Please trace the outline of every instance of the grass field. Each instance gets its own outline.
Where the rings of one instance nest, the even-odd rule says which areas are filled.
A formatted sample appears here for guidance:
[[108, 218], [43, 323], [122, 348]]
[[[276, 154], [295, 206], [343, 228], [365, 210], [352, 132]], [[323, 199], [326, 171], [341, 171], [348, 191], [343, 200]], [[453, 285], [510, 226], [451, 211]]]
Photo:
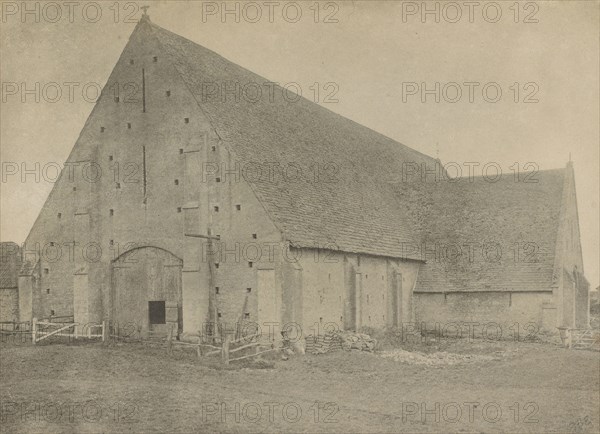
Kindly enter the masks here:
[[[292, 357], [287, 362], [275, 357], [261, 361], [223, 367], [217, 361], [197, 360], [192, 353], [179, 350], [170, 358], [162, 348], [137, 343], [105, 344], [94, 343], [31, 345], [4, 342], [0, 348], [2, 433], [29, 432], [187, 432], [570, 432], [599, 432], [600, 356], [598, 352], [567, 350], [554, 345], [541, 343], [464, 341], [458, 340], [415, 348], [434, 357], [437, 351], [473, 356], [463, 363], [427, 365], [397, 361], [374, 354], [354, 351]], [[481, 361], [478, 355], [489, 355]]]

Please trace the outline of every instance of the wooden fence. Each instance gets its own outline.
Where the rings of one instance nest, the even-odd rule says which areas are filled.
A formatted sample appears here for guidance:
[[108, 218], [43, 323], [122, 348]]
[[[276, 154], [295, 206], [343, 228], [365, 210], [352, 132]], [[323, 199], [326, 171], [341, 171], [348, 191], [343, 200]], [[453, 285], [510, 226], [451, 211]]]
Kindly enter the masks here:
[[559, 328], [561, 339], [565, 347], [572, 349], [586, 349], [600, 351], [600, 331], [591, 329], [563, 328]]
[[[92, 339], [95, 338], [101, 338], [102, 342], [106, 342], [107, 333], [108, 329], [105, 321], [99, 324], [85, 324], [82, 328], [82, 324], [71, 322], [67, 323], [44, 321], [38, 321], [37, 318], [33, 318], [31, 325], [32, 344], [35, 344], [52, 336], [67, 337], [75, 339], [82, 338]], [[97, 331], [99, 328], [100, 332]]]
[[[228, 365], [232, 362], [246, 359], [270, 352], [280, 350], [276, 347], [274, 342], [260, 342], [261, 334], [259, 333], [232, 340], [230, 334], [224, 334], [221, 345], [219, 346], [202, 342], [200, 335], [198, 343], [192, 343], [179, 341], [174, 339], [173, 328], [169, 328], [167, 339], [167, 354], [172, 355], [174, 346], [179, 346], [191, 348], [195, 348], [196, 352], [198, 358], [219, 354], [221, 355], [222, 364]], [[231, 355], [247, 349], [254, 349], [252, 353], [232, 358]], [[244, 344], [240, 346], [235, 346], [238, 344]]]

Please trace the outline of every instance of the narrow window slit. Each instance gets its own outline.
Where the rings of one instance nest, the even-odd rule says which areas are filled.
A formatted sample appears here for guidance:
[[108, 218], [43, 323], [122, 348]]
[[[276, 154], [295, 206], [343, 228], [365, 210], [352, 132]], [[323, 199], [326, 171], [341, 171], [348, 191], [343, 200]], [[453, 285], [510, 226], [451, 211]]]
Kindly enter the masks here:
[[142, 95], [143, 111], [145, 114], [146, 110], [146, 100], [145, 81], [145, 71], [146, 70], [142, 69]]

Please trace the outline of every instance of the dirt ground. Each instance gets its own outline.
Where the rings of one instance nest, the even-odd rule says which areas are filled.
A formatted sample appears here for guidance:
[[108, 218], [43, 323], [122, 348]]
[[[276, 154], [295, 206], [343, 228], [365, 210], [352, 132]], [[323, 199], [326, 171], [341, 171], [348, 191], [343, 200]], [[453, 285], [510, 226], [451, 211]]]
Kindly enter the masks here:
[[[191, 350], [177, 350], [173, 356], [168, 356], [165, 349], [139, 343], [53, 343], [34, 347], [29, 343], [3, 342], [0, 347], [1, 413], [1, 432], [69, 432], [344, 432], [599, 432], [600, 394], [600, 352], [567, 350], [548, 343], [496, 342], [454, 340], [440, 343], [411, 345], [410, 351], [419, 351], [418, 357], [399, 351], [399, 357], [383, 357], [386, 353], [347, 352], [343, 351], [319, 355], [294, 356], [285, 362], [277, 356], [250, 363], [234, 362], [228, 367], [221, 366], [216, 359], [197, 360]], [[425, 363], [430, 357], [435, 363]]]

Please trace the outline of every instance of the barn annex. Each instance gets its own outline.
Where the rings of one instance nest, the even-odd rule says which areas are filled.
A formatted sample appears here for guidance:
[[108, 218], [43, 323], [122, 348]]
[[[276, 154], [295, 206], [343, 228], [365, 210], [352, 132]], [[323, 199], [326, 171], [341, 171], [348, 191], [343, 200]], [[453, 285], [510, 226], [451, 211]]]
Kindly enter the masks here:
[[511, 175], [494, 180], [478, 177], [449, 181], [440, 162], [291, 93], [203, 47], [155, 25], [145, 14], [134, 30], [23, 247], [23, 262], [18, 279], [20, 318], [73, 315], [76, 322], [135, 322], [143, 332], [165, 330], [167, 323], [177, 323], [179, 333], [196, 334], [207, 321], [300, 324], [307, 334], [317, 324], [334, 323], [345, 329], [394, 326], [409, 322], [534, 323], [551, 331], [560, 326], [588, 326], [588, 285], [584, 278], [572, 163], [565, 168], [539, 172], [526, 182]]

